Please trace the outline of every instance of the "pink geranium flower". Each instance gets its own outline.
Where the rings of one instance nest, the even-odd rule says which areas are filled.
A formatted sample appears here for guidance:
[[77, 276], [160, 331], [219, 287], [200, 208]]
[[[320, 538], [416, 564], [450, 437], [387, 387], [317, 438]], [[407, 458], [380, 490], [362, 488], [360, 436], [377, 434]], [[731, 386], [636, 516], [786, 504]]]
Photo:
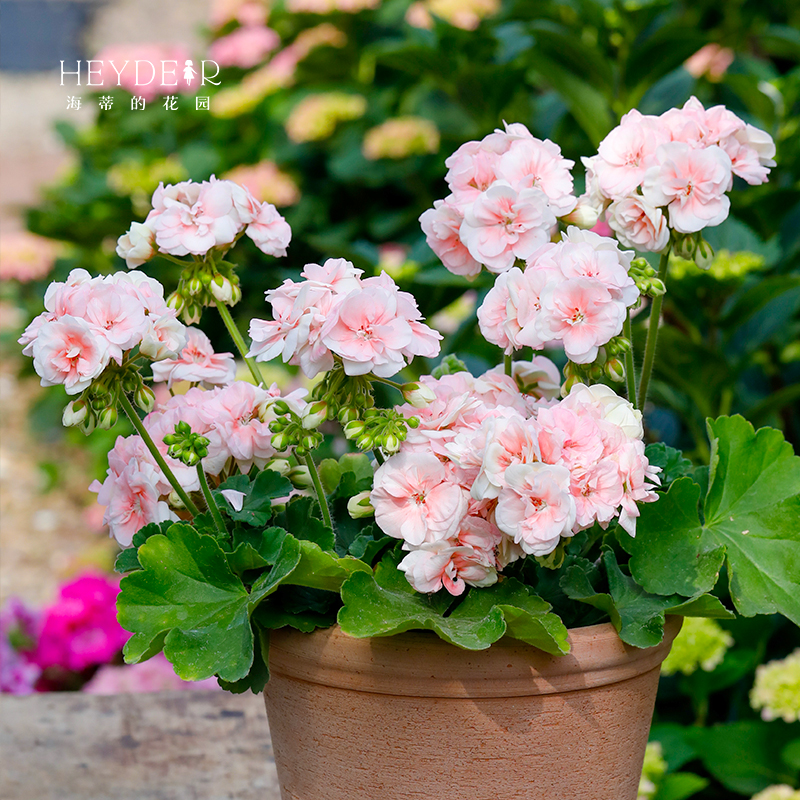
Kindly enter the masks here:
[[468, 546], [453, 544], [445, 539], [424, 544], [411, 552], [398, 564], [398, 568], [405, 573], [409, 582], [416, 591], [424, 593], [436, 592], [443, 587], [452, 595], [457, 596], [463, 593], [467, 584], [474, 586], [489, 586], [497, 582], [497, 572], [493, 565], [488, 563], [483, 553]]
[[420, 216], [419, 220], [429, 246], [440, 259], [445, 267], [454, 274], [474, 277], [481, 272], [481, 264], [474, 259], [460, 237], [459, 232], [463, 219], [463, 213], [448, 199], [434, 201], [434, 208], [427, 210]]
[[385, 533], [415, 546], [441, 539], [446, 539], [454, 534], [467, 510], [467, 494], [461, 487], [448, 481], [442, 463], [431, 453], [400, 453], [387, 460], [375, 473], [374, 486], [369, 498], [375, 510], [376, 522]]
[[461, 238], [475, 260], [485, 265], [491, 272], [500, 273], [511, 268], [517, 258], [526, 259], [540, 246], [550, 239], [550, 231], [557, 221], [545, 193], [538, 189], [523, 189], [518, 192], [506, 182], [496, 181], [467, 208], [460, 232]]
[[246, 233], [261, 251], [274, 257], [285, 257], [291, 240], [291, 228], [283, 217], [272, 204], [264, 203], [253, 220], [246, 228]]
[[640, 195], [635, 194], [614, 202], [607, 208], [606, 217], [609, 225], [623, 246], [646, 252], [662, 252], [669, 242], [670, 232], [666, 217], [660, 208], [652, 206]]
[[235, 375], [235, 363], [232, 353], [215, 353], [210, 340], [199, 328], [189, 327], [186, 331], [186, 344], [176, 359], [165, 359], [153, 364], [153, 379], [157, 382], [166, 382], [169, 388], [177, 381], [199, 382], [206, 386], [215, 385], [223, 385], [233, 382]]
[[671, 228], [683, 233], [694, 233], [706, 227], [718, 225], [727, 218], [731, 202], [725, 194], [732, 182], [731, 163], [730, 157], [718, 145], [702, 149], [693, 149], [687, 144], [680, 142], [672, 142], [659, 146], [656, 156], [658, 163], [647, 170], [642, 187], [643, 198], [653, 206], [667, 206]]

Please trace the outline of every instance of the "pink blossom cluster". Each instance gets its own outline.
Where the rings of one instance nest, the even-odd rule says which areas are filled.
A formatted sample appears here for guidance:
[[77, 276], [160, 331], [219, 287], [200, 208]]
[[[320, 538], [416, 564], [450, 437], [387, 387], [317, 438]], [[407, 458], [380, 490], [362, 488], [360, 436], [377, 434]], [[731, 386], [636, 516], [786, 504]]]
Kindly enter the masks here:
[[[261, 469], [276, 453], [271, 443], [269, 424], [276, 416], [272, 408], [276, 400], [283, 399], [298, 415], [303, 412], [305, 390], [298, 390], [283, 398], [276, 383], [266, 390], [246, 382], [237, 381], [208, 391], [193, 387], [185, 395], [177, 395], [144, 418], [144, 426], [185, 492], [200, 491], [197, 470], [169, 457], [167, 445], [163, 441], [164, 436], [173, 433], [179, 420], [188, 423], [193, 431], [209, 439], [208, 456], [201, 462], [207, 475], [218, 476], [228, 471], [233, 461], [245, 475], [254, 464]], [[98, 503], [107, 507], [102, 521], [109, 526], [110, 534], [124, 547], [130, 546], [135, 533], [147, 524], [178, 518], [168, 504], [172, 488], [139, 435], [118, 438], [109, 455], [109, 467], [104, 482], [94, 481], [89, 488], [98, 494]]]
[[232, 32], [215, 40], [209, 47], [209, 57], [223, 67], [236, 67], [244, 69], [249, 69], [256, 66], [264, 61], [270, 52], [276, 49], [281, 43], [280, 37], [275, 31], [263, 24], [243, 25]]
[[480, 141], [471, 141], [462, 145], [444, 162], [448, 168], [446, 179], [452, 193], [423, 213], [420, 221], [428, 243], [447, 269], [456, 274], [475, 277], [484, 265], [490, 272], [501, 273], [510, 269], [518, 259], [526, 260], [541, 246], [549, 241], [559, 218], [569, 215], [576, 207], [571, 170], [575, 163], [563, 157], [560, 149], [553, 141], [536, 139], [523, 124], [505, 125], [505, 131], [497, 130]]
[[49, 273], [55, 262], [58, 252], [58, 247], [53, 241], [21, 230], [14, 230], [3, 233], [0, 243], [0, 281], [15, 280], [24, 283], [42, 279]]
[[424, 324], [413, 295], [400, 290], [388, 274], [361, 279], [362, 272], [345, 259], [328, 259], [323, 265], [307, 264], [301, 274], [303, 282], [287, 280], [279, 287], [266, 293], [273, 312], [273, 321], [253, 319], [249, 330], [252, 344], [249, 354], [259, 361], [268, 361], [280, 355], [284, 362], [300, 366], [305, 376], [312, 377], [333, 367], [336, 359], [340, 360], [347, 375], [359, 375], [372, 373], [380, 377], [390, 377], [405, 367], [414, 356], [433, 357], [439, 353], [440, 334]]
[[215, 353], [209, 337], [198, 328], [191, 326], [186, 329], [186, 343], [176, 358], [162, 360], [153, 364], [153, 380], [158, 383], [166, 382], [169, 389], [175, 382], [186, 381], [193, 383], [200, 383], [206, 388], [216, 385], [226, 385], [234, 381], [236, 368], [233, 353]]
[[56, 602], [44, 610], [40, 634], [33, 661], [43, 670], [52, 667], [77, 672], [91, 666], [109, 662], [121, 651], [130, 634], [121, 627], [117, 620], [115, 603], [119, 591], [118, 580], [97, 574], [88, 573], [83, 575], [61, 587]]
[[[614, 519], [633, 536], [639, 503], [656, 500], [657, 468], [649, 465], [642, 440], [641, 414], [606, 386], [576, 384], [565, 399], [557, 402], [550, 391], [544, 395], [531, 375], [541, 375], [539, 386], [558, 386], [557, 369], [541, 356], [534, 363], [519, 363], [515, 380], [494, 369], [478, 378], [463, 372], [436, 379], [425, 376], [422, 381], [436, 397], [423, 409], [402, 406], [402, 413], [419, 418], [419, 427], [411, 430], [401, 449], [376, 471], [371, 500], [378, 526], [388, 535], [403, 540], [403, 549], [409, 552], [398, 565], [416, 591], [429, 593], [444, 588], [453, 595], [461, 594], [467, 586], [490, 586], [505, 566], [525, 555], [547, 556], [563, 539], [598, 523], [604, 528]], [[521, 394], [517, 383], [529, 384], [531, 394]]]
[[84, 269], [75, 269], [69, 275], [66, 282], [52, 282], [46, 292], [44, 302], [46, 310], [31, 322], [18, 342], [24, 345], [23, 354], [33, 357], [33, 364], [43, 386], [64, 385], [67, 393], [73, 395], [81, 393], [99, 376], [111, 361], [121, 364], [125, 354], [137, 346], [140, 353], [154, 360], [176, 355], [184, 346], [186, 339], [184, 325], [178, 321], [175, 311], [166, 305], [161, 284], [138, 271], [122, 272], [104, 277], [93, 277]]
[[668, 245], [671, 231], [690, 234], [718, 225], [728, 217], [730, 202], [726, 194], [732, 188], [734, 175], [753, 185], [766, 183], [771, 166], [775, 166], [775, 146], [769, 134], [746, 123], [722, 105], [707, 109], [693, 96], [681, 109], [672, 109], [659, 116], [644, 115], [635, 110], [630, 111], [599, 145], [598, 154], [583, 161], [587, 171], [586, 190], [579, 203], [602, 215], [623, 245], [642, 251], [660, 252]]
[[263, 253], [277, 257], [285, 256], [291, 237], [291, 228], [273, 204], [259, 202], [247, 188], [227, 180], [217, 180], [213, 175], [210, 180], [199, 183], [187, 181], [165, 186], [161, 183], [152, 196], [152, 209], [143, 223], [132, 223], [130, 230], [118, 239], [116, 252], [130, 268], [138, 267], [159, 252], [175, 256], [204, 255], [213, 248], [231, 246], [242, 232], [249, 236]]
[[524, 271], [514, 267], [499, 275], [478, 311], [479, 327], [484, 338], [500, 347], [508, 354], [525, 346], [540, 349], [550, 342], [560, 342], [571, 361], [582, 364], [594, 362], [600, 347], [622, 332], [627, 308], [638, 301], [639, 292], [628, 272], [633, 256], [632, 251], [622, 251], [614, 240], [570, 225], [558, 243], [545, 243], [528, 258]]

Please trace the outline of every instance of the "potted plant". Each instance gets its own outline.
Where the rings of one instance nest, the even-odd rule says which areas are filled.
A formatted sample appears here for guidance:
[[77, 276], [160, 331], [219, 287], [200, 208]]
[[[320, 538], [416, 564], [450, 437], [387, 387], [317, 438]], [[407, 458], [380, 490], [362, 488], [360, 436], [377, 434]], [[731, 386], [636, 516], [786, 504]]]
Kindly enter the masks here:
[[[430, 245], [451, 272], [490, 282], [477, 313], [481, 334], [504, 352], [503, 365], [475, 377], [452, 355], [416, 381], [394, 380], [415, 359], [439, 356], [441, 335], [423, 322], [415, 301], [385, 273], [367, 278], [344, 258], [306, 265], [300, 277], [266, 293], [272, 319], [250, 321], [248, 347], [228, 310], [242, 296], [229, 250], [246, 234], [269, 256], [285, 255], [292, 231], [272, 205], [259, 203], [244, 187], [221, 180], [158, 187], [149, 216], [119, 239], [118, 251], [133, 271], [95, 278], [79, 269], [47, 291], [45, 309], [20, 339], [45, 385], [62, 384], [73, 399], [63, 412], [65, 425], [110, 428], [123, 409], [137, 433], [114, 444], [106, 480], [95, 485], [111, 531], [121, 544], [119, 620], [131, 633], [125, 659], [136, 663], [163, 651], [183, 679], [216, 677], [225, 689], [265, 691], [282, 789], [285, 798], [438, 797], [457, 791], [472, 797], [635, 798], [659, 670], [683, 615], [726, 617], [733, 613], [713, 591], [724, 568], [734, 608], [744, 615], [778, 612], [800, 622], [800, 462], [777, 430], [753, 428], [740, 416], [709, 420], [711, 468], [694, 468], [677, 450], [643, 441], [642, 414], [655, 355], [664, 280], [672, 251], [702, 263], [710, 256], [701, 231], [726, 219], [734, 175], [754, 184], [765, 182], [775, 153], [770, 138], [721, 107], [705, 109], [694, 99], [658, 118], [630, 112], [586, 162], [586, 193], [576, 198], [568, 161], [553, 142], [537, 140], [519, 123], [461, 147], [447, 160], [450, 195], [419, 218]], [[196, 324], [206, 306], [216, 306], [252, 380], [235, 380], [233, 355], [216, 353]], [[279, 357], [316, 382], [285, 394], [263, 377], [260, 364]], [[649, 300], [650, 322], [637, 385], [629, 316]], [[173, 294], [137, 268], [156, 255], [181, 265]], [[313, 455], [336, 424], [352, 451], [318, 461]], [[564, 374], [538, 350], [564, 348]], [[624, 247], [661, 255], [658, 269]], [[616, 238], [589, 231], [600, 220]], [[627, 400], [604, 382], [626, 384]], [[177, 381], [190, 381], [188, 392], [172, 394]], [[159, 404], [150, 383], [165, 384]]]

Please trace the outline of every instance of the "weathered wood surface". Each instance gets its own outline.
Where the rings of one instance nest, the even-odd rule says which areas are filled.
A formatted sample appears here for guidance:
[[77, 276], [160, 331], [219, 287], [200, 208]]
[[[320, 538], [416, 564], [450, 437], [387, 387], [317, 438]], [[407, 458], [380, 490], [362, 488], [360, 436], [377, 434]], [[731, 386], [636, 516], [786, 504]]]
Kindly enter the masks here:
[[280, 798], [263, 698], [249, 694], [236, 696], [220, 691], [191, 691], [185, 692], [99, 696], [76, 693], [55, 693], [18, 697], [4, 695], [0, 701], [0, 799], [5, 800], [276, 800]]

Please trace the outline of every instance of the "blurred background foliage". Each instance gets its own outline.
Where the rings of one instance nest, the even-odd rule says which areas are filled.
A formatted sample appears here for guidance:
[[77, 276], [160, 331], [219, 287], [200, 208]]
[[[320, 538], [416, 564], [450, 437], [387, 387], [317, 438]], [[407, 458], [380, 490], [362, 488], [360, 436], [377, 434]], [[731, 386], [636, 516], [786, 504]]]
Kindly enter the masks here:
[[[492, 283], [486, 273], [473, 283], [447, 272], [427, 247], [417, 221], [420, 214], [446, 193], [444, 159], [466, 140], [481, 138], [506, 121], [525, 123], [536, 137], [553, 139], [576, 164], [576, 194], [583, 188], [582, 156], [592, 156], [603, 137], [631, 107], [657, 115], [695, 95], [707, 106], [722, 103], [775, 138], [778, 164], [765, 186], [736, 188], [728, 221], [705, 233], [718, 253], [709, 271], [673, 258], [647, 419], [649, 437], [682, 449], [698, 463], [708, 462], [705, 417], [742, 412], [753, 424], [778, 426], [797, 447], [800, 437], [800, 4], [783, 0], [510, 0], [291, 0], [271, 5], [231, 0], [216, 5], [208, 30], [209, 56], [233, 49], [219, 88], [209, 87], [210, 111], [197, 111], [192, 97], [181, 96], [177, 111], [168, 111], [157, 97], [142, 111], [130, 110], [131, 94], [115, 89], [113, 105], [87, 130], [60, 123], [59, 132], [76, 156], [75, 166], [27, 216], [30, 231], [69, 244], [48, 278], [3, 289], [38, 314], [43, 287], [78, 265], [99, 273], [125, 268], [114, 252], [115, 239], [148, 213], [150, 196], [158, 183], [229, 175], [279, 207], [294, 230], [288, 258], [277, 263], [244, 240], [231, 256], [240, 264], [244, 301], [235, 309], [242, 328], [251, 316], [266, 316], [263, 293], [310, 262], [344, 256], [369, 273], [385, 269], [418, 299], [423, 312], [446, 334], [442, 353], [456, 353], [475, 371], [497, 364], [500, 354], [478, 336], [473, 311]], [[800, 645], [798, 628], [778, 617], [721, 623], [731, 640], [717, 660], [720, 637], [695, 638], [695, 669], [665, 679], [657, 708], [652, 778], [640, 797], [650, 800], [709, 800], [754, 795], [776, 784], [798, 787], [800, 748], [796, 723], [763, 720], [748, 700], [759, 663], [783, 658]], [[228, 37], [267, 25], [281, 40], [271, 51], [244, 57]], [[179, 268], [157, 257], [146, 269], [172, 288]], [[641, 354], [647, 313], [634, 320], [634, 339]], [[232, 349], [209, 314], [202, 326]], [[434, 365], [418, 360], [412, 369], [427, 373]]]

